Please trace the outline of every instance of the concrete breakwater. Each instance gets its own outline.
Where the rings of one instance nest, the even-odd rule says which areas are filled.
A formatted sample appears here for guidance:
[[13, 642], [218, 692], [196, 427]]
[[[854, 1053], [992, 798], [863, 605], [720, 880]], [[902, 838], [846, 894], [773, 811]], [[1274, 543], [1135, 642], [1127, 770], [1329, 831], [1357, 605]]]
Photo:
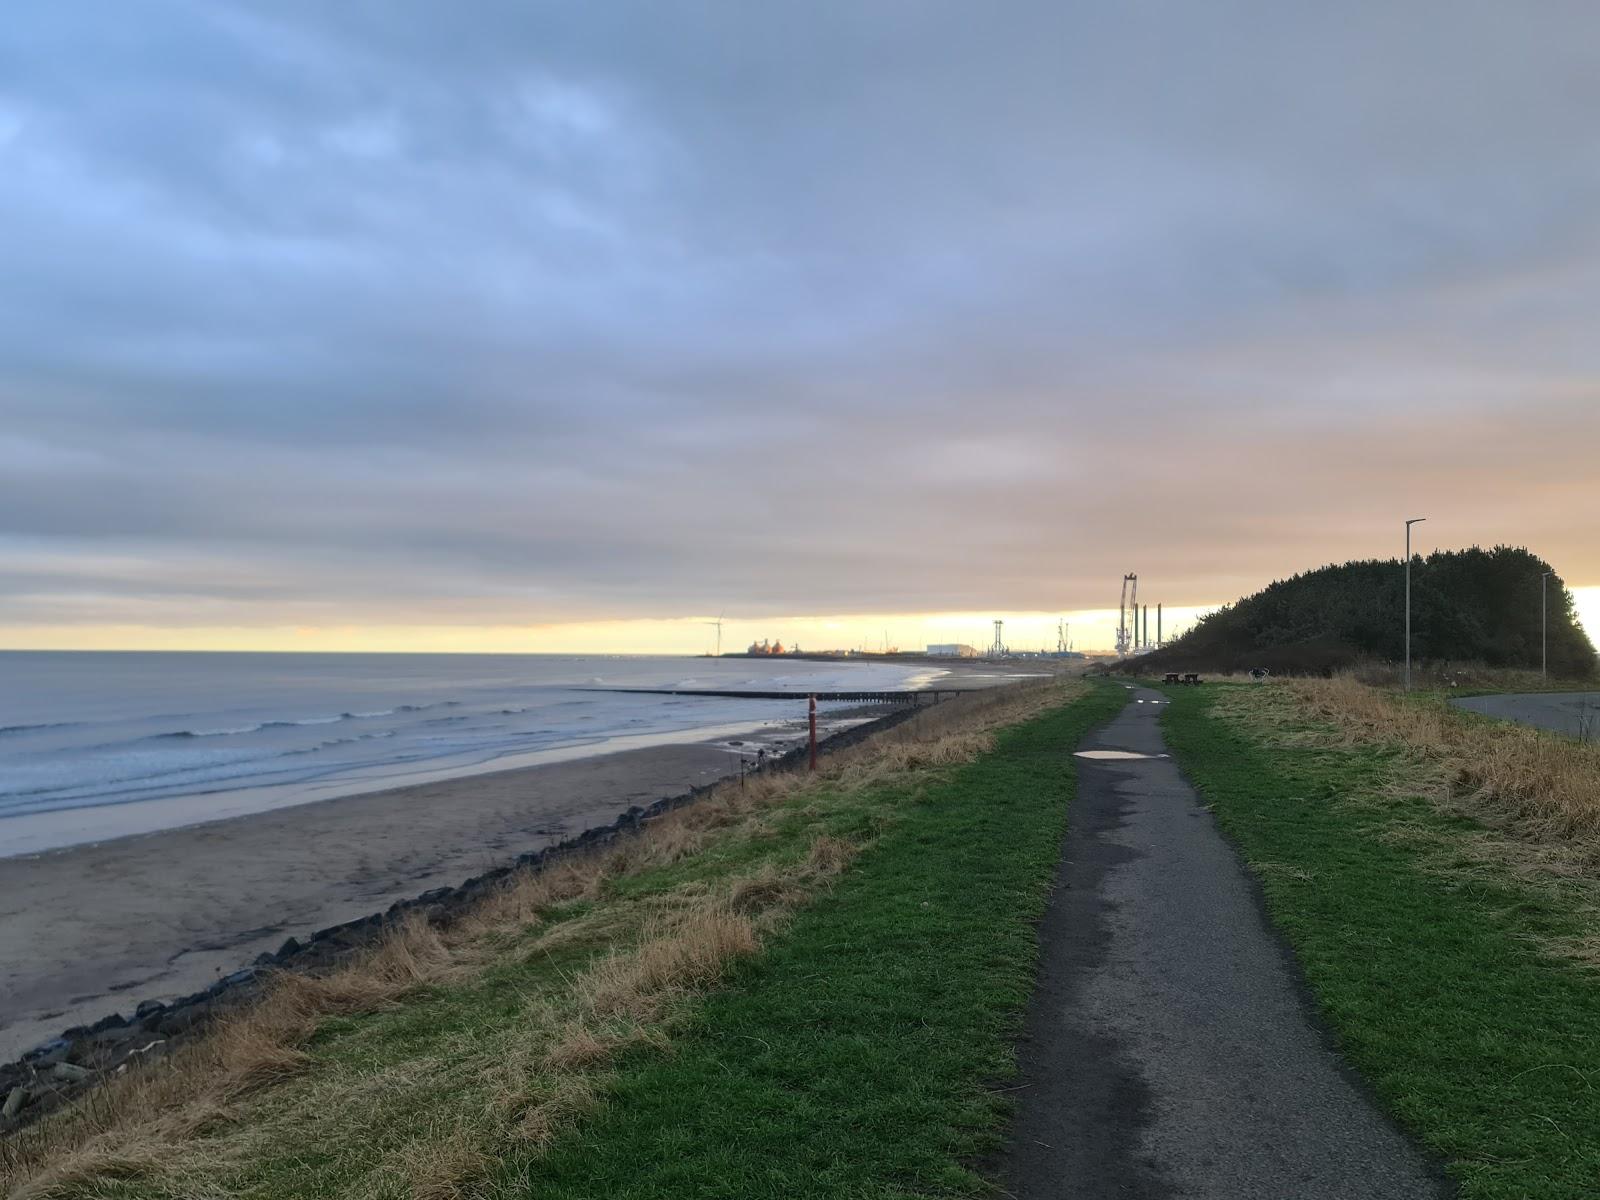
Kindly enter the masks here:
[[[562, 858], [613, 842], [661, 815], [691, 803], [724, 781], [718, 781], [622, 811], [610, 823], [591, 827], [559, 843], [519, 855], [502, 865], [448, 887], [437, 887], [360, 918], [324, 927], [302, 939], [290, 936], [275, 952], [266, 953], [203, 989], [170, 1001], [147, 1000], [134, 1006], [131, 1015], [111, 1013], [92, 1023], [73, 1026], [29, 1049], [19, 1058], [0, 1067], [0, 1136], [28, 1124], [103, 1081], [148, 1060], [162, 1057], [225, 1013], [256, 998], [278, 971], [323, 973], [372, 945], [400, 920], [417, 913], [438, 926], [448, 925], [493, 891], [514, 872], [539, 869]], [[825, 753], [856, 743], [915, 714], [918, 708], [908, 705], [872, 721], [832, 735], [821, 744]], [[797, 769], [807, 756], [803, 745], [767, 760], [766, 771]]]

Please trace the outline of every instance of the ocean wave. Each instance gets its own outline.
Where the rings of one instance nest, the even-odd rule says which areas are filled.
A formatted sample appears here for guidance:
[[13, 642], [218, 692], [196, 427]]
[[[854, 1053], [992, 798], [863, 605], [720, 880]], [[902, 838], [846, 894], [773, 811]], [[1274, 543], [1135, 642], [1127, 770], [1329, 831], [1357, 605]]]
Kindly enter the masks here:
[[[607, 694], [584, 689], [581, 659], [515, 661], [495, 677], [478, 666], [421, 680], [414, 660], [397, 661], [391, 679], [373, 674], [364, 660], [359, 671], [317, 675], [284, 688], [276, 666], [252, 688], [255, 659], [226, 663], [227, 671], [196, 679], [192, 695], [169, 690], [167, 677], [158, 671], [124, 680], [120, 709], [98, 696], [88, 718], [47, 693], [48, 708], [7, 712], [0, 743], [0, 819], [14, 813], [265, 787], [286, 787], [347, 777], [356, 782], [431, 770], [456, 771], [465, 761], [490, 761], [562, 745], [588, 745], [643, 733], [669, 733], [766, 716], [771, 706], [739, 699]], [[791, 666], [767, 673], [718, 663], [685, 677], [682, 660], [637, 665], [633, 659], [592, 660], [592, 687], [754, 688], [868, 686], [880, 677], [865, 667], [814, 675]], [[58, 714], [80, 728], [43, 734]], [[109, 721], [100, 714], [124, 711]]]
[[396, 730], [386, 730], [361, 734], [350, 737], [339, 737], [325, 739], [311, 746], [282, 751], [276, 755], [267, 756], [265, 762], [276, 758], [291, 757], [319, 752], [336, 746], [353, 744], [366, 741], [390, 738], [396, 736]]
[[[181, 729], [150, 735], [145, 740], [183, 739], [246, 735], [270, 729], [308, 727], [340, 723], [344, 721], [372, 719], [393, 715], [400, 712], [415, 712], [459, 703], [451, 700], [441, 705], [402, 705], [392, 709], [365, 711], [347, 711], [336, 715], [311, 717], [292, 720], [271, 720], [243, 726], [202, 729]], [[444, 720], [459, 720], [465, 718], [451, 717]]]
[[169, 731], [152, 735], [140, 740], [151, 741], [177, 739], [191, 739], [243, 735], [275, 728], [289, 728], [333, 724], [349, 718], [347, 714], [296, 720], [279, 720], [267, 721], [245, 726], [208, 729], [188, 729]]
[[58, 796], [79, 799], [112, 792], [168, 789], [195, 778], [203, 780], [268, 778], [289, 768], [274, 770], [273, 764], [285, 759], [296, 759], [340, 746], [396, 737], [396, 730], [380, 730], [347, 737], [326, 738], [313, 745], [261, 754], [248, 751], [223, 752], [227, 757], [190, 761], [172, 760], [126, 773], [108, 775], [95, 779], [78, 779], [42, 786], [0, 790], [0, 813], [10, 808], [16, 800], [33, 801]]
[[0, 736], [53, 729], [71, 728], [82, 724], [82, 722], [44, 722], [42, 723], [20, 724], [5, 726], [0, 726]]

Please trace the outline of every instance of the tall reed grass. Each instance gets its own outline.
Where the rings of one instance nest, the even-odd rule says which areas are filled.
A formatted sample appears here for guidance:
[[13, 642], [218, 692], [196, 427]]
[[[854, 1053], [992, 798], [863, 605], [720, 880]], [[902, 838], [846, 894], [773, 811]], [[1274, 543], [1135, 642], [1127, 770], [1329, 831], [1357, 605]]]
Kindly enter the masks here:
[[1397, 742], [1438, 766], [1438, 800], [1486, 822], [1535, 839], [1570, 841], [1584, 848], [1586, 859], [1600, 866], [1600, 747], [1513, 723], [1495, 722], [1456, 710], [1438, 697], [1404, 697], [1345, 676], [1331, 680], [1293, 681], [1285, 684], [1308, 712], [1333, 723], [1353, 740]]

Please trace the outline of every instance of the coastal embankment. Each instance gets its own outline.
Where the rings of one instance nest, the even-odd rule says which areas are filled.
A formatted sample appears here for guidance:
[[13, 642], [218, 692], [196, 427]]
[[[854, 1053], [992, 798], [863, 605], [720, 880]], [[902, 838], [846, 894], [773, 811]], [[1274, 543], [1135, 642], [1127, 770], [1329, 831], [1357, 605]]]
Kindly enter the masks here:
[[[626, 750], [343, 797], [35, 855], [0, 859], [0, 893], [6, 897], [6, 919], [0, 926], [0, 976], [8, 1002], [0, 1016], [0, 1062], [14, 1058], [67, 1027], [87, 1025], [142, 1001], [164, 1001], [206, 988], [293, 937], [359, 918], [611, 822], [619, 813], [709, 785], [797, 744], [803, 730], [796, 722], [737, 737]], [[834, 715], [824, 735], [857, 727], [867, 714]]]
[[[0, 799], [0, 996], [0, 1062], [12, 1059], [65, 1029], [204, 989], [295, 937], [358, 918], [610, 823], [618, 813], [701, 788], [795, 745], [804, 737], [804, 692], [826, 685], [897, 686], [935, 681], [941, 690], [984, 688], [1009, 681], [1016, 673], [967, 663], [942, 673], [847, 667], [820, 674], [790, 665], [718, 665], [676, 660], [548, 660], [350, 661], [344, 656], [302, 656], [274, 675], [252, 656], [12, 656], [30, 670], [39, 705], [0, 716], [44, 733], [8, 736], [0, 751], [13, 792]], [[336, 724], [379, 725], [392, 736], [352, 744], [389, 746], [364, 779], [325, 765], [265, 796], [248, 786], [274, 777], [274, 762], [312, 763], [350, 747], [278, 742], [315, 735], [315, 718], [284, 720], [285, 715], [346, 710], [356, 714]], [[166, 774], [143, 779], [143, 790], [81, 807], [58, 788], [29, 792], [20, 781], [24, 773], [58, 783], [150, 771], [152, 753]], [[604, 693], [604, 685], [655, 685], [665, 680], [685, 686], [779, 684], [795, 689], [793, 702]], [[883, 715], [885, 706], [832, 704], [820, 719], [824, 736]], [[178, 726], [235, 733], [178, 739], [148, 732]], [[233, 762], [228, 778], [212, 778], [199, 763]], [[78, 763], [109, 745], [118, 747], [109, 763]], [[370, 786], [404, 769], [397, 786]], [[554, 728], [569, 744], [547, 746]], [[167, 794], [183, 780], [195, 791]]]
[[768, 770], [744, 783], [728, 780], [682, 804], [629, 815], [609, 833], [473, 887], [469, 901], [411, 906], [362, 951], [323, 970], [272, 972], [258, 995], [202, 1033], [105, 1077], [90, 1101], [44, 1117], [0, 1143], [0, 1172], [16, 1197], [89, 1196], [112, 1186], [137, 1195], [376, 1196], [490, 1194], [634, 1195], [875, 1193], [905, 1179], [973, 1180], [962, 1168], [998, 1119], [990, 1086], [1006, 1061], [1013, 1019], [1029, 988], [1033, 927], [1072, 793], [1069, 747], [1118, 702], [1106, 689], [1073, 683], [1007, 689], [907, 711], [898, 725], [824, 757], [818, 771]]
[[8, 1002], [0, 1016], [0, 1061], [10, 1059], [65, 1027], [93, 1022], [120, 1006], [193, 992], [315, 928], [351, 920], [609, 821], [620, 811], [712, 782], [738, 769], [739, 759], [717, 744], [699, 743], [648, 748], [393, 789], [0, 861], [0, 892], [6, 896], [6, 920], [0, 924], [0, 976]]

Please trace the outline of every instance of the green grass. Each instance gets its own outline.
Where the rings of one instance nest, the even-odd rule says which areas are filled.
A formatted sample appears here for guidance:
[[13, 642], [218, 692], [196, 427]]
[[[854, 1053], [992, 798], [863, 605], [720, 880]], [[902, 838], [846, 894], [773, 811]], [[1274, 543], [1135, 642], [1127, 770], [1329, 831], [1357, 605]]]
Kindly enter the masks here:
[[[1488, 866], [1464, 843], [1479, 834], [1476, 825], [1438, 813], [1423, 800], [1384, 795], [1408, 770], [1397, 750], [1295, 743], [1243, 718], [1219, 716], [1217, 705], [1237, 689], [1219, 687], [1167, 690], [1172, 702], [1163, 715], [1166, 736], [1184, 769], [1260, 876], [1271, 918], [1290, 940], [1318, 1003], [1348, 1060], [1369, 1083], [1380, 1101], [1419, 1141], [1443, 1159], [1467, 1200], [1575, 1200], [1600, 1196], [1600, 978], [1544, 949], [1555, 939], [1582, 935], [1581, 922], [1560, 907], [1558, 891], [1532, 887]], [[1259, 688], [1248, 709], [1292, 703]]]
[[[768, 864], [784, 864], [802, 858], [817, 835], [865, 837], [900, 806], [904, 786], [893, 784], [864, 793], [831, 788], [798, 796], [773, 812], [754, 837], [731, 832], [681, 862], [607, 880], [602, 901], [572, 901], [547, 914], [544, 922], [507, 940], [500, 960], [466, 983], [425, 988], [391, 1010], [323, 1021], [312, 1041], [314, 1069], [261, 1098], [246, 1122], [257, 1133], [233, 1168], [212, 1177], [226, 1184], [229, 1194], [265, 1197], [406, 1196], [405, 1186], [385, 1184], [397, 1154], [455, 1124], [470, 1125], [488, 1101], [486, 1061], [504, 1058], [549, 1032], [529, 1027], [528, 1000], [542, 997], [559, 1014], [567, 983], [602, 955], [634, 944], [650, 901], [687, 887], [708, 887]], [[584, 917], [605, 918], [566, 944], [529, 955], [515, 950]], [[184, 1195], [185, 1179], [109, 1187], [106, 1196], [149, 1198]], [[340, 1112], [329, 1114], [330, 1102], [341, 1104]]]
[[1012, 1071], [1012, 1042], [1034, 980], [1035, 925], [1058, 853], [1075, 780], [1070, 753], [1082, 736], [1122, 704], [1121, 690], [1101, 686], [1074, 704], [1001, 733], [996, 751], [931, 783], [905, 808], [826, 898], [799, 914], [783, 938], [702, 1004], [667, 1056], [639, 1055], [625, 1064], [606, 1107], [576, 1136], [542, 1156], [505, 1162], [493, 1194], [555, 1198], [954, 1196], [982, 1193], [986, 1186], [964, 1165], [994, 1143], [1003, 1119], [1004, 1099], [992, 1089]]

